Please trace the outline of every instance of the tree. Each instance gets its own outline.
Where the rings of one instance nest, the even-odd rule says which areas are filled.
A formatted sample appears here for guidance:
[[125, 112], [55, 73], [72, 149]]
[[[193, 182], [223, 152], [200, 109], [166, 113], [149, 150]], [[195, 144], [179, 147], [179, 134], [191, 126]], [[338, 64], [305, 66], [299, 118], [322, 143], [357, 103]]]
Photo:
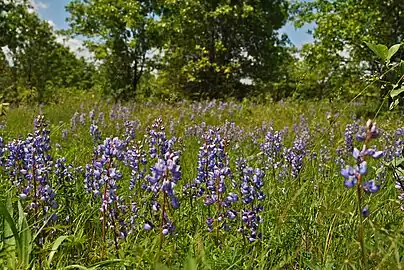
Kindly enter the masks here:
[[115, 1], [107, 0], [89, 0], [85, 1], [75, 0], [68, 4], [66, 8], [70, 13], [69, 21], [71, 28], [71, 33], [75, 34], [82, 35], [88, 38], [86, 44], [91, 51], [94, 52], [97, 59], [102, 61], [102, 69], [105, 75], [104, 90], [107, 91], [112, 90], [112, 94], [119, 98], [129, 98], [135, 96], [138, 85], [148, 63], [146, 55], [149, 50], [158, 45], [158, 39], [156, 35], [154, 12], [155, 4], [150, 0], [143, 0], [131, 1], [119, 0]]
[[[350, 78], [360, 78], [368, 74], [382, 75], [383, 63], [377, 60], [370, 49], [364, 43], [369, 42], [377, 44], [385, 44], [389, 46], [402, 42], [404, 38], [404, 17], [402, 13], [404, 9], [404, 2], [400, 0], [316, 0], [312, 1], [297, 1], [293, 6], [292, 16], [295, 20], [296, 26], [300, 27], [306, 23], [316, 23], [312, 34], [316, 40], [315, 44], [306, 49], [305, 59], [313, 71], [326, 67], [329, 72], [323, 72], [321, 81], [338, 75], [343, 80]], [[384, 97], [389, 89], [384, 88], [379, 94]], [[400, 53], [396, 55], [397, 59], [401, 57]]]
[[[39, 102], [45, 102], [50, 100], [53, 96], [55, 89], [76, 86], [85, 86], [81, 83], [88, 78], [89, 64], [82, 59], [77, 59], [73, 53], [56, 41], [56, 37], [52, 28], [47, 22], [40, 19], [37, 14], [29, 11], [29, 4], [25, 1], [9, 1], [8, 4], [0, 3], [5, 11], [1, 13], [2, 19], [0, 22], [0, 27], [4, 35], [0, 35], [0, 42], [1, 46], [7, 47], [9, 51], [10, 64], [5, 60], [5, 56], [1, 52], [1, 69], [6, 72], [0, 74], [1, 80], [0, 90], [3, 97], [7, 100], [13, 102], [17, 102], [28, 97]], [[3, 77], [12, 77], [12, 80], [4, 78]]]
[[193, 97], [211, 97], [216, 98], [231, 95], [242, 96], [247, 94], [242, 92], [248, 87], [242, 81], [276, 81], [281, 74], [281, 69], [286, 53], [284, 46], [287, 37], [279, 38], [278, 30], [285, 24], [287, 17], [287, 1], [278, 0], [274, 1], [264, 0], [198, 0], [165, 0], [159, 25], [167, 37], [165, 46], [162, 71], [168, 74], [172, 83]]

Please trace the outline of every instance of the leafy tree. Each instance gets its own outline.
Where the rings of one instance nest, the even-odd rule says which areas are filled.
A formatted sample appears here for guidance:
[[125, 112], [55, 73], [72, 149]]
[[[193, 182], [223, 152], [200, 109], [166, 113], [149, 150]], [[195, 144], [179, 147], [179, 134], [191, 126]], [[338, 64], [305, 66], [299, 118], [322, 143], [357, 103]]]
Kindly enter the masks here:
[[[54, 32], [50, 25], [45, 21], [41, 20], [36, 13], [29, 12], [29, 4], [25, 1], [10, 1], [5, 4], [2, 2], [5, 12], [1, 13], [2, 18], [0, 27], [4, 33], [0, 38], [0, 42], [2, 46], [6, 46], [10, 52], [11, 61], [11, 65], [5, 60], [5, 56], [1, 52], [1, 69], [6, 71], [0, 75], [0, 90], [4, 98], [9, 101], [16, 102], [29, 99], [44, 102], [49, 101], [53, 96], [55, 89], [67, 87], [80, 86], [90, 87], [92, 83], [85, 85], [81, 83], [89, 78], [88, 71], [89, 64], [82, 59], [77, 59], [73, 53], [56, 41], [56, 37]], [[12, 77], [11, 81], [2, 77]]]
[[[335, 84], [342, 85], [343, 81], [338, 81], [336, 77], [342, 80], [353, 80], [365, 77], [369, 74], [375, 74], [378, 78], [383, 72], [383, 65], [382, 61], [377, 61], [371, 50], [366, 47], [365, 42], [391, 45], [402, 42], [404, 38], [404, 17], [402, 13], [404, 9], [404, 2], [400, 0], [316, 0], [312, 1], [294, 1], [292, 16], [295, 20], [296, 26], [300, 27], [307, 23], [316, 23], [312, 34], [317, 41], [306, 49], [305, 59], [311, 70], [321, 75], [320, 81], [333, 79]], [[383, 89], [379, 94], [384, 97], [389, 89]], [[402, 52], [396, 55], [398, 60]], [[330, 89], [335, 88], [335, 85], [330, 85]]]
[[166, 34], [167, 39], [163, 50], [164, 54], [162, 70], [165, 77], [169, 78], [168, 82], [178, 87], [193, 97], [212, 97], [216, 98], [231, 95], [241, 96], [245, 95], [244, 91], [252, 87], [241, 83], [245, 81], [274, 81], [278, 79], [281, 73], [280, 67], [282, 66], [286, 52], [284, 46], [287, 37], [279, 38], [278, 30], [285, 24], [287, 17], [287, 1], [278, 0], [274, 1], [262, 0], [198, 0], [165, 0], [159, 23], [162, 32]]
[[119, 98], [129, 98], [135, 95], [140, 80], [148, 64], [147, 52], [152, 48], [158, 45], [157, 33], [155, 28], [154, 9], [154, 1], [148, 0], [127, 1], [123, 0], [114, 1], [106, 0], [89, 0], [85, 1], [75, 0], [68, 4], [67, 9], [70, 13], [69, 21], [71, 28], [71, 33], [81, 35], [88, 37], [86, 44], [91, 51], [95, 53], [95, 57], [102, 62], [101, 70], [105, 76], [104, 85], [104, 91], [113, 90], [112, 94]]

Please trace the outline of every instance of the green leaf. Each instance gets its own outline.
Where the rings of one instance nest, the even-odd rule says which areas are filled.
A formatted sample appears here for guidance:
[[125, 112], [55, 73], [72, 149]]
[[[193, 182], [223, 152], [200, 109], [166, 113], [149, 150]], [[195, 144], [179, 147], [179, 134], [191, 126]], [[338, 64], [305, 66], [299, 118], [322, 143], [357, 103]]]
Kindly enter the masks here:
[[387, 47], [387, 46], [381, 44], [377, 44], [377, 45], [367, 42], [365, 42], [368, 47], [385, 63], [386, 62], [388, 57], [389, 51]]
[[[8, 222], [4, 224], [4, 242], [8, 255], [8, 264], [11, 268], [15, 269], [15, 263], [17, 259], [16, 256], [15, 250], [16, 246], [16, 242], [14, 237], [13, 236], [13, 232], [11, 227], [9, 223]], [[11, 196], [11, 192], [8, 192], [8, 194], [6, 204], [7, 211], [9, 212], [10, 216], [13, 216], [13, 210]]]
[[404, 86], [400, 87], [402, 88], [397, 89], [393, 89], [390, 93], [391, 98], [394, 98], [399, 95], [403, 92], [404, 92]]
[[28, 267], [30, 262], [30, 257], [32, 249], [32, 238], [31, 231], [29, 227], [20, 201], [18, 202], [19, 218], [19, 222], [18, 220], [20, 232], [21, 246], [21, 263], [26, 267]]
[[394, 168], [398, 167], [402, 164], [404, 163], [404, 158], [400, 158], [398, 159], [397, 158], [393, 159], [390, 163], [390, 165], [394, 167]]
[[399, 49], [401, 45], [402, 44], [396, 44], [391, 47], [390, 48], [388, 51], [387, 60], [389, 62], [391, 58], [391, 57], [395, 55]]
[[195, 259], [191, 257], [188, 257], [184, 266], [184, 270], [197, 270], [197, 263]]
[[21, 243], [18, 231], [15, 223], [12, 217], [7, 209], [7, 207], [2, 204], [0, 204], [0, 215], [2, 215], [10, 228], [7, 230], [11, 230], [14, 237], [15, 241], [17, 245], [17, 251], [20, 256], [21, 256], [22, 251], [21, 250]]
[[395, 101], [390, 104], [390, 108], [388, 109], [393, 110], [399, 103], [399, 99], [395, 99], [397, 100], [393, 100]]
[[51, 251], [49, 255], [47, 263], [48, 263], [48, 267], [51, 268], [51, 263], [53, 258], [59, 247], [63, 242], [65, 240], [70, 237], [68, 236], [61, 236], [57, 238], [54, 243]]

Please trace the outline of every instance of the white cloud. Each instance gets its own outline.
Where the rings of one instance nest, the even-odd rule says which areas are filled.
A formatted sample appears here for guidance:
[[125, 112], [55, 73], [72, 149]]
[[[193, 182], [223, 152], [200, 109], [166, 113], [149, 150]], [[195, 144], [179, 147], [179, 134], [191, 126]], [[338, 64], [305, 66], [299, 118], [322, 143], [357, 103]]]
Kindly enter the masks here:
[[56, 41], [68, 48], [78, 57], [84, 57], [85, 60], [89, 61], [93, 61], [94, 59], [94, 54], [92, 53], [84, 46], [83, 41], [75, 38], [69, 38], [64, 36], [58, 35], [57, 34]]
[[48, 5], [40, 1], [34, 0], [30, 0], [29, 3], [30, 9], [29, 7], [29, 12], [36, 12], [36, 14], [39, 10], [40, 9], [44, 9], [48, 8]]

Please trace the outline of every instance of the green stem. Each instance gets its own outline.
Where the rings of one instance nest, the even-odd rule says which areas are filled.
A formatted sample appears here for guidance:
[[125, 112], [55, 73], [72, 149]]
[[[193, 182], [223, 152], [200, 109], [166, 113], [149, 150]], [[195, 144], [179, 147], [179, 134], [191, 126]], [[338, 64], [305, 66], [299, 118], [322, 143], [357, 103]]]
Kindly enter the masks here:
[[362, 185], [361, 176], [358, 177], [357, 193], [357, 197], [358, 203], [357, 201], [358, 209], [358, 220], [359, 224], [358, 233], [358, 237], [360, 244], [362, 256], [361, 266], [362, 265], [365, 270], [366, 268], [367, 262], [365, 246], [364, 230], [363, 217], [361, 211], [362, 213]]

